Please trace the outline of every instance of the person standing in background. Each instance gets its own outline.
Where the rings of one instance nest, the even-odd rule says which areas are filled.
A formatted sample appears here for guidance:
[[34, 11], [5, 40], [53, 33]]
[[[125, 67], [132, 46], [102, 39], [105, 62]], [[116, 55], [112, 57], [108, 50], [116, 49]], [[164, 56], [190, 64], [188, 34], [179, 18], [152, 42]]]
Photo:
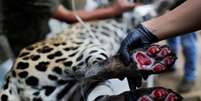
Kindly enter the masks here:
[[[195, 32], [191, 32], [184, 35], [168, 39], [167, 41], [171, 49], [177, 54], [178, 54], [178, 46], [180, 42], [181, 44], [185, 60], [184, 69], [184, 74], [182, 80], [178, 85], [177, 87], [177, 91], [182, 92], [180, 93], [185, 93], [190, 91], [194, 85], [196, 78], [196, 72], [198, 55], [197, 44], [197, 36]], [[172, 9], [176, 8], [178, 5], [182, 4], [182, 3], [187, 0], [177, 0], [176, 4], [172, 7]], [[176, 67], [174, 66], [168, 70], [170, 71], [168, 72], [172, 72], [176, 70]]]
[[[2, 6], [3, 14], [5, 17], [5, 19], [3, 19], [3, 32], [8, 39], [12, 49], [16, 56], [18, 55], [21, 49], [33, 43], [41, 40], [45, 38], [47, 33], [51, 30], [49, 30], [48, 22], [51, 17], [53, 17], [59, 20], [69, 23], [73, 23], [77, 22], [77, 20], [74, 15], [74, 12], [71, 11], [67, 9], [61, 4], [60, 0], [8, 0], [2, 0]], [[83, 20], [87, 21], [91, 20], [102, 19], [116, 16], [124, 12], [134, 8], [136, 4], [134, 3], [128, 3], [127, 0], [117, 0], [115, 4], [111, 6], [106, 8], [102, 8], [92, 11], [76, 11], [76, 12]]]
[[[197, 37], [195, 32], [193, 32], [181, 36], [168, 39], [167, 41], [171, 49], [177, 54], [178, 54], [178, 44], [181, 43], [185, 60], [184, 69], [184, 74], [181, 82], [178, 84], [177, 89], [178, 91], [182, 93], [189, 92], [192, 88], [194, 85], [196, 78], [197, 62], [198, 56], [197, 43]], [[175, 68], [177, 67], [173, 66], [174, 67], [170, 68], [169, 72], [172, 72], [176, 70]]]
[[[121, 60], [123, 61], [125, 65], [129, 65], [131, 62], [130, 56], [129, 54], [131, 50], [151, 44], [159, 41], [177, 36], [186, 34], [191, 32], [196, 31], [201, 29], [201, 12], [194, 12], [196, 11], [200, 9], [201, 9], [201, 1], [197, 0], [187, 0], [179, 6], [175, 8], [175, 9], [168, 12], [161, 16], [146, 21], [142, 23], [138, 26], [133, 31], [128, 33], [127, 37], [122, 41], [121, 46], [119, 51]], [[180, 86], [183, 87], [184, 89], [184, 86]]]

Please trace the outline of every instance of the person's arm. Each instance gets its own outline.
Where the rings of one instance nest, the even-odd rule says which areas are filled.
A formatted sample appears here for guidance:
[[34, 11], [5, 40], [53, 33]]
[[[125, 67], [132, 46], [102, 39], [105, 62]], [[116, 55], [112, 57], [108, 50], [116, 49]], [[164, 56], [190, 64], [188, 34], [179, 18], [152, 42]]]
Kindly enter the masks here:
[[159, 40], [166, 39], [170, 37], [171, 37], [189, 32], [195, 31], [201, 28], [201, 12], [199, 11], [201, 8], [201, 1], [199, 0], [188, 0], [175, 9], [169, 12], [164, 15], [153, 19], [145, 22], [143, 24], [148, 30], [158, 37]]
[[134, 49], [145, 46], [146, 45], [151, 44], [155, 42], [175, 36], [189, 32], [195, 31], [201, 28], [201, 12], [199, 11], [201, 8], [201, 1], [199, 0], [188, 0], [182, 4], [175, 9], [161, 16], [145, 22], [136, 27], [134, 31], [128, 33], [127, 37], [122, 41], [120, 49], [120, 55], [121, 59], [126, 65], [130, 64], [131, 61], [129, 56], [129, 52], [133, 49]]
[[61, 5], [58, 6], [57, 9], [53, 15], [53, 17], [54, 17], [60, 20], [65, 21], [69, 23], [73, 23], [78, 21], [77, 20], [75, 17], [74, 13], [75, 13], [79, 16], [85, 21], [100, 19], [108, 18], [116, 16], [124, 12], [125, 11], [129, 10], [134, 8], [136, 4], [134, 3], [129, 3], [125, 0], [118, 0], [114, 5], [110, 7], [97, 9], [93, 11], [87, 11], [81, 10], [83, 11], [77, 11], [73, 12], [68, 10]]

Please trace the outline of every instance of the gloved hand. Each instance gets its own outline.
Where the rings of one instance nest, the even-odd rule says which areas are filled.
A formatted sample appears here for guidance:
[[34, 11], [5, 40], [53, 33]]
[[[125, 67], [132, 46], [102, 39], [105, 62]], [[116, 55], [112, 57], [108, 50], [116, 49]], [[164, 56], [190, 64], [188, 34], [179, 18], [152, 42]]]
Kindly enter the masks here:
[[119, 51], [121, 60], [123, 61], [125, 65], [129, 65], [131, 60], [130, 57], [129, 52], [134, 49], [141, 47], [145, 47], [143, 46], [148, 45], [150, 44], [158, 41], [158, 38], [153, 34], [145, 27], [141, 24], [135, 29], [135, 30], [129, 33], [128, 34], [126, 38], [122, 41], [121, 46]]

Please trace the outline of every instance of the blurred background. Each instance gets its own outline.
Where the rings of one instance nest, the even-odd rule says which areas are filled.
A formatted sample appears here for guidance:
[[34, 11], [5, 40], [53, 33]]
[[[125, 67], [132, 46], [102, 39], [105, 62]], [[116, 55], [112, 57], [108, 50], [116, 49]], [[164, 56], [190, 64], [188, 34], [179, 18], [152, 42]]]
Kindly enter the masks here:
[[[174, 0], [134, 0], [136, 1], [144, 4], [146, 4], [139, 7], [138, 7], [130, 13], [125, 13], [123, 16], [125, 20], [125, 26], [129, 28], [132, 28], [139, 23], [157, 16], [169, 10], [166, 10], [167, 6], [163, 5], [164, 4], [160, 1], [170, 1], [168, 2], [173, 4]], [[175, 66], [175, 71], [162, 74], [158, 75], [152, 76], [146, 81], [145, 82], [145, 86], [153, 87], [154, 86], [162, 86], [170, 88], [177, 90], [178, 85], [181, 80], [183, 79], [184, 73], [184, 63], [186, 62], [185, 57], [183, 53], [183, 48], [179, 43], [178, 48], [178, 59]], [[13, 62], [15, 58], [6, 37], [0, 32], [0, 85], [1, 87], [3, 81], [6, 74], [11, 68]], [[197, 77], [194, 84], [192, 90], [186, 93], [181, 93], [184, 97], [186, 101], [201, 101], [201, 69], [200, 54], [199, 49], [201, 49], [201, 38], [200, 34], [197, 34], [196, 44], [197, 48], [196, 68], [197, 68], [196, 73]], [[114, 0], [74, 0], [76, 10], [82, 9], [89, 10], [89, 11], [97, 8], [106, 6], [111, 4]], [[68, 25], [67, 23], [61, 22], [55, 19], [50, 19], [49, 24], [51, 31], [48, 35], [47, 37], [48, 37], [62, 31], [69, 26]], [[65, 6], [72, 10], [72, 1], [70, 0], [62, 0], [63, 4], [67, 4]], [[163, 41], [158, 44], [167, 44], [167, 41]], [[0, 13], [0, 20], [2, 20], [2, 16]], [[120, 89], [124, 89], [123, 85]], [[0, 22], [0, 27], [2, 27], [1, 23]], [[195, 33], [199, 33], [201, 32], [197, 32]]]

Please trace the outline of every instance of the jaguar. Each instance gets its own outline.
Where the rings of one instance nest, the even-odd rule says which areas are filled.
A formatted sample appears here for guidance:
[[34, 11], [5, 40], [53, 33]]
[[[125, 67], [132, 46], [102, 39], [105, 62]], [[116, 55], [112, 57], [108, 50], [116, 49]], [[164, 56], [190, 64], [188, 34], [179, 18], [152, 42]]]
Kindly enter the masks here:
[[[127, 34], [124, 30], [124, 26], [120, 20], [110, 19], [100, 20], [83, 23], [78, 23], [71, 25], [62, 32], [56, 34], [42, 41], [24, 48], [16, 59], [11, 69], [6, 76], [4, 84], [0, 92], [0, 100], [3, 101], [181, 101], [181, 96], [169, 89], [162, 87], [142, 88], [132, 91], [126, 91], [115, 95], [110, 93], [94, 94], [95, 89], [100, 86], [104, 86], [110, 89], [110, 85], [106, 83], [109, 79], [117, 78], [121, 80], [126, 77], [133, 78], [133, 81], [139, 75], [143, 77], [146, 74], [156, 74], [165, 71], [175, 60], [174, 55], [169, 48], [165, 46], [153, 45], [135, 50], [131, 56], [133, 60], [133, 64], [126, 66], [122, 63], [118, 55], [118, 51], [121, 42]], [[106, 88], [101, 90], [107, 92]], [[90, 99], [89, 96], [93, 96]]]

